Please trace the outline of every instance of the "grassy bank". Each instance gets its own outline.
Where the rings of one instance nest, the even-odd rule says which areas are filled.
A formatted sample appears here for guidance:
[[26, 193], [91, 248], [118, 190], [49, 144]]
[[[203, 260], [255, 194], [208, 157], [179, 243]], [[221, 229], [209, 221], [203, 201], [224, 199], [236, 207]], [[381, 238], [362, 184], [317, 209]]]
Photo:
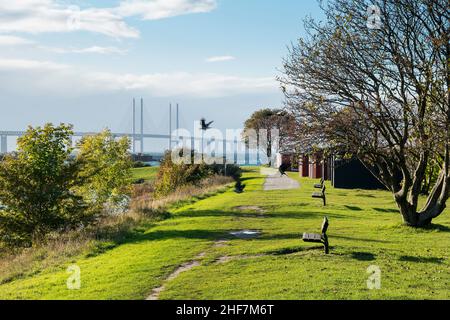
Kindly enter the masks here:
[[[403, 227], [391, 195], [384, 191], [338, 190], [328, 186], [328, 207], [322, 207], [320, 200], [311, 198], [314, 181], [290, 175], [301, 182], [299, 190], [262, 191], [263, 179], [256, 167], [244, 173], [243, 179], [247, 185], [246, 192], [239, 195], [229, 190], [192, 203], [188, 202], [170, 210], [172, 215], [170, 219], [135, 228], [134, 233], [121, 243], [88, 256], [80, 255], [66, 262], [0, 285], [0, 299], [143, 299], [164, 282], [165, 288], [160, 295], [160, 299], [432, 299], [450, 299], [450, 262], [449, 251], [450, 215], [447, 209], [431, 229], [419, 230]], [[329, 216], [330, 224], [329, 232], [331, 255], [325, 256], [321, 247], [301, 242], [301, 232], [318, 232], [324, 215]], [[68, 290], [66, 286], [67, 274], [66, 269], [71, 263], [80, 266], [82, 286], [80, 290]], [[365, 272], [370, 265], [380, 266], [382, 286], [380, 290], [368, 290], [366, 284], [369, 275]], [[181, 274], [172, 281], [163, 281], [182, 264], [195, 259], [199, 260], [200, 265]], [[237, 239], [228, 232], [244, 229], [259, 230], [262, 236], [252, 240]]]
[[141, 179], [145, 181], [146, 182], [152, 182], [155, 180], [158, 173], [159, 168], [157, 167], [144, 167], [142, 168], [133, 168], [132, 171], [132, 181], [136, 181]]
[[97, 223], [83, 230], [76, 230], [61, 234], [57, 233], [51, 234], [45, 243], [38, 243], [31, 248], [21, 250], [17, 252], [8, 252], [9, 250], [0, 250], [0, 285], [20, 279], [24, 279], [46, 271], [58, 269], [62, 265], [66, 265], [79, 259], [94, 257], [121, 245], [138, 240], [142, 236], [142, 231], [154, 226], [157, 222], [170, 217], [170, 211], [184, 204], [196, 202], [226, 190], [231, 179], [217, 176], [206, 179], [195, 186], [186, 186], [180, 188], [164, 198], [153, 198], [151, 185], [146, 184], [135, 186], [135, 190], [132, 198], [130, 211], [125, 214], [102, 217]]

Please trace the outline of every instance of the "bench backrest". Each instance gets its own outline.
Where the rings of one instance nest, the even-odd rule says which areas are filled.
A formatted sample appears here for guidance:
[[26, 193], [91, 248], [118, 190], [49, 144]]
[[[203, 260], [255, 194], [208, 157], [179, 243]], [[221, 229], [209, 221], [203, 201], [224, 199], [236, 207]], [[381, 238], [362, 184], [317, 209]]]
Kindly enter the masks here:
[[325, 217], [323, 221], [322, 227], [321, 229], [321, 233], [324, 234], [326, 233], [329, 225], [329, 222], [327, 217]]

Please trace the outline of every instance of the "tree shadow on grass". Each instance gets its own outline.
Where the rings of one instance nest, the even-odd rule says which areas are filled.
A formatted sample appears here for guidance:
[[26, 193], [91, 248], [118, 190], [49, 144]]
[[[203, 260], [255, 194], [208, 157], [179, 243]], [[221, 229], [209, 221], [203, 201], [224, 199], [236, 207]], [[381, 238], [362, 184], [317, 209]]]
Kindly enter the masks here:
[[211, 230], [193, 229], [191, 230], [159, 230], [146, 233], [142, 235], [138, 241], [152, 241], [156, 240], [179, 239], [191, 239], [210, 240], [212, 241], [221, 239], [228, 240], [237, 238], [230, 234], [230, 230]]
[[422, 263], [432, 263], [439, 264], [443, 263], [444, 259], [445, 258], [431, 257], [424, 257], [406, 256], [401, 256], [399, 259], [399, 261], [407, 262]]
[[378, 208], [374, 208], [372, 209], [378, 212], [387, 213], [399, 213], [399, 210], [398, 209], [394, 209]]
[[431, 224], [423, 229], [428, 230], [435, 230], [441, 232], [450, 232], [450, 227], [438, 224]]
[[362, 211], [363, 209], [359, 207], [355, 206], [351, 206], [345, 205], [344, 207], [350, 210], [355, 211]]
[[372, 198], [376, 198], [376, 196], [368, 194], [356, 194], [353, 196], [359, 197]]
[[225, 240], [229, 241], [233, 240], [240, 241], [253, 241], [288, 240], [297, 239], [301, 242], [301, 233], [288, 233], [268, 234], [263, 232], [258, 236], [250, 238], [240, 238], [233, 235], [229, 232], [239, 231], [237, 229], [231, 230], [232, 229], [224, 230], [212, 230], [193, 229], [189, 230], [161, 230], [151, 231], [144, 234], [139, 234], [129, 238], [125, 243], [130, 244], [151, 241], [160, 241], [172, 239], [194, 239], [212, 241]]
[[352, 258], [361, 261], [372, 261], [376, 259], [376, 255], [372, 254], [373, 253], [363, 252], [353, 252], [352, 254]]
[[333, 235], [329, 235], [330, 239], [330, 241], [334, 238], [346, 240], [357, 241], [371, 242], [382, 243], [390, 243], [390, 241], [374, 239], [358, 238], [346, 236]]
[[302, 247], [298, 246], [300, 247], [294, 247], [284, 248], [273, 250], [272, 250], [265, 252], [265, 254], [272, 255], [280, 256], [283, 255], [288, 255], [296, 253], [301, 252], [308, 250], [308, 248]]
[[241, 182], [252, 180], [258, 179], [261, 177], [255, 176], [248, 176], [250, 177], [245, 177], [240, 179]]
[[[343, 219], [347, 219], [351, 217], [344, 215], [339, 214], [324, 212], [295, 212], [285, 211], [273, 213], [269, 212], [267, 207], [262, 207], [264, 210], [264, 214], [260, 218], [268, 219], [269, 218], [300, 219], [312, 219], [317, 218], [319, 228], [321, 223], [324, 216], [326, 216], [329, 218]], [[238, 211], [202, 210], [197, 211], [193, 211], [185, 212], [177, 214], [177, 217], [184, 218], [216, 217], [244, 218], [249, 218], [248, 214], [252, 210], [247, 210], [244, 214]], [[350, 219], [356, 219], [354, 216]]]

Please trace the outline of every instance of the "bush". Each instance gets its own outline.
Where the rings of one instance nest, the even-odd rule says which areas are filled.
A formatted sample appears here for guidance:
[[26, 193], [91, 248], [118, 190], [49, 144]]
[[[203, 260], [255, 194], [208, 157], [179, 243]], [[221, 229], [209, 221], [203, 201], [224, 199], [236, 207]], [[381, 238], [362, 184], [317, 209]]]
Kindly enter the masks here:
[[229, 176], [236, 180], [240, 178], [242, 172], [239, 166], [233, 165], [227, 165], [226, 174], [225, 173], [225, 166], [218, 164], [208, 165], [204, 163], [198, 164], [193, 164], [194, 154], [191, 150], [179, 150], [179, 155], [182, 157], [185, 151], [191, 154], [191, 164], [175, 163], [172, 159], [172, 154], [170, 151], [166, 152], [160, 168], [158, 174], [155, 184], [155, 194], [160, 197], [167, 195], [181, 187], [189, 185], [197, 185], [204, 179], [216, 175]]
[[218, 175], [230, 177], [237, 181], [239, 180], [242, 175], [242, 170], [238, 165], [232, 164], [227, 164], [226, 166], [222, 164], [215, 164], [207, 166], [212, 170], [213, 173]]
[[80, 194], [89, 205], [97, 211], [100, 211], [106, 205], [111, 208], [117, 205], [121, 206], [126, 199], [131, 191], [129, 179], [131, 172], [132, 162], [130, 154], [128, 152], [130, 145], [128, 138], [124, 137], [116, 140], [108, 129], [96, 135], [88, 136], [81, 139], [77, 146], [78, 152], [76, 159], [81, 165], [79, 171], [79, 175], [83, 182], [75, 191]]
[[132, 165], [133, 168], [139, 168], [150, 167], [152, 166], [141, 161], [134, 161]]
[[54, 127], [50, 124], [42, 128], [28, 128], [26, 134], [18, 139], [18, 152], [6, 156], [0, 164], [0, 203], [5, 206], [0, 212], [0, 234], [1, 240], [10, 245], [31, 245], [32, 239], [43, 235], [53, 230], [68, 227], [80, 222], [84, 222], [90, 217], [90, 213], [80, 195], [75, 194], [72, 189], [82, 182], [78, 178], [79, 163], [75, 161], [70, 155], [72, 151], [71, 142], [72, 127], [65, 125]]
[[47, 123], [43, 128], [39, 127], [35, 128], [29, 127], [25, 135], [18, 139], [17, 152], [6, 156], [0, 164], [0, 241], [10, 246], [30, 246], [35, 239], [43, 239], [49, 232], [65, 230], [89, 224], [105, 206], [123, 201], [124, 192], [128, 175], [127, 171], [130, 165], [127, 149], [128, 145], [125, 140], [114, 141], [108, 130], [101, 134], [83, 139], [79, 145], [80, 151], [77, 156], [73, 157], [72, 138], [72, 126], [63, 124], [57, 127]]

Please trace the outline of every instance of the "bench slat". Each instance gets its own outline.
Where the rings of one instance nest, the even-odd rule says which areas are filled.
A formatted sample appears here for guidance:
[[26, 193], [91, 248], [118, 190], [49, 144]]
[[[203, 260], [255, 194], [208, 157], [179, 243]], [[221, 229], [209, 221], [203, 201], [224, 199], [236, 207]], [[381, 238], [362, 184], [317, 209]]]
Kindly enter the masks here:
[[317, 198], [322, 198], [325, 196], [321, 193], [314, 193], [313, 192], [312, 197]]
[[304, 233], [303, 236], [303, 241], [308, 242], [321, 242], [322, 240], [322, 236], [320, 234], [308, 233]]

